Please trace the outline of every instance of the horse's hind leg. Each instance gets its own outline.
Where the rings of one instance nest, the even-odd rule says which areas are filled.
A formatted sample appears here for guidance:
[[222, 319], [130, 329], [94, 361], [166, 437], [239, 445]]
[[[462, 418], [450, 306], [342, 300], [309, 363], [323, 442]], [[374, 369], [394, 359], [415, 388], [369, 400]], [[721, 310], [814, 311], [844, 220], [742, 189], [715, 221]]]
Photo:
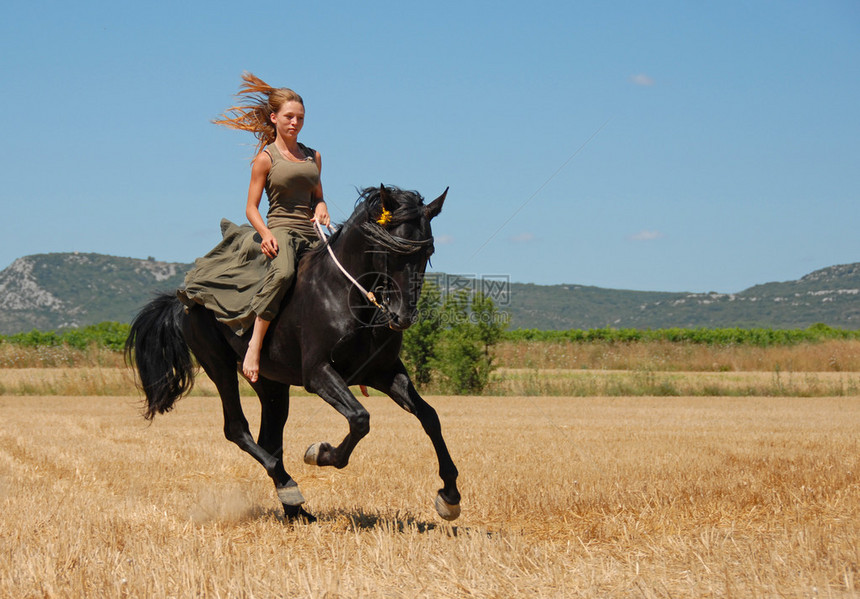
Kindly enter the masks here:
[[283, 506], [287, 518], [291, 520], [302, 518], [312, 522], [317, 519], [300, 507], [304, 500], [298, 486], [285, 470], [283, 464], [283, 434], [289, 411], [289, 386], [260, 377], [252, 386], [260, 398], [261, 406], [261, 421], [257, 444], [278, 461], [269, 473], [275, 485], [278, 496]]
[[289, 508], [285, 504], [285, 512], [288, 518], [302, 516], [311, 519], [300, 507], [303, 500], [296, 484], [284, 470], [281, 454], [283, 428], [287, 418], [289, 404], [288, 387], [263, 378], [255, 388], [262, 401], [261, 429], [258, 442], [254, 441], [242, 409], [239, 392], [236, 354], [219, 330], [219, 326], [211, 312], [199, 309], [192, 309], [183, 329], [186, 341], [207, 374], [217, 387], [221, 399], [224, 417], [224, 433], [227, 439], [235, 443], [262, 465], [273, 480], [283, 503], [289, 502]]
[[[281, 494], [299, 507], [303, 500], [296, 484], [284, 470], [281, 458], [272, 455], [272, 450], [278, 450], [281, 445], [272, 431], [281, 423], [278, 430], [282, 431], [287, 414], [286, 389], [279, 389], [270, 381], [261, 385], [261, 396], [271, 397], [274, 405], [283, 400], [284, 404], [280, 411], [275, 410], [276, 417], [265, 418], [275, 424], [265, 424], [262, 439], [268, 443], [267, 450], [254, 441], [242, 409], [239, 392], [236, 356], [224, 339], [211, 327], [200, 325], [188, 328], [185, 339], [190, 339], [189, 345], [207, 374], [216, 386], [221, 399], [224, 418], [224, 433], [226, 438], [233, 442], [259, 462], [274, 481]], [[294, 512], [301, 516], [300, 507]], [[290, 517], [291, 511], [287, 509], [287, 516]]]

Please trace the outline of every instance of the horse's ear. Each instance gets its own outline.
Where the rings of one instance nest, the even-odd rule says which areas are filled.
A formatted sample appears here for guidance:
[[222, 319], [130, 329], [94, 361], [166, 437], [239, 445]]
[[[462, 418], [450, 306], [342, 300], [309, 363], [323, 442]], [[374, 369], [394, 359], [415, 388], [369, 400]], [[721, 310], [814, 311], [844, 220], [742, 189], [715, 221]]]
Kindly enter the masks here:
[[396, 201], [393, 198], [390, 191], [385, 186], [381, 184], [379, 190], [380, 201], [379, 214], [374, 216], [377, 224], [384, 226], [390, 224], [392, 218], [392, 214], [397, 207]]
[[394, 212], [397, 207], [396, 203], [391, 194], [390, 190], [383, 185], [385, 184], [380, 184], [379, 190], [380, 194], [381, 201], [383, 209], [389, 212]]
[[449, 188], [446, 188], [444, 192], [437, 198], [425, 207], [425, 214], [428, 219], [432, 219], [440, 213], [447, 194]]

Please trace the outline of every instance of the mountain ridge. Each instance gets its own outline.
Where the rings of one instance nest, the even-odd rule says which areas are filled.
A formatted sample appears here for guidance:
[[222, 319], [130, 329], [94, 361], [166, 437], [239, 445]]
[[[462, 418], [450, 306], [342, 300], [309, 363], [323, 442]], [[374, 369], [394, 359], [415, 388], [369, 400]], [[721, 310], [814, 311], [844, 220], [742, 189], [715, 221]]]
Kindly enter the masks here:
[[185, 272], [193, 265], [188, 264], [110, 256], [104, 254], [71, 252], [67, 253], [37, 254], [19, 258], [0, 273], [0, 333], [8, 334], [36, 329], [49, 330], [80, 327], [105, 321], [129, 322], [141, 305], [157, 290], [175, 289], [183, 282]]
[[[498, 282], [493, 286], [497, 307], [510, 315], [512, 328], [558, 329], [625, 328], [769, 327], [774, 328], [803, 328], [819, 322], [838, 328], [860, 329], [860, 262], [820, 268], [796, 280], [759, 284], [737, 293], [698, 293], [619, 290], [576, 284], [543, 285]], [[157, 291], [168, 291], [179, 287], [192, 264], [111, 256], [103, 254], [72, 252], [23, 256], [0, 272], [0, 334], [11, 334], [35, 329], [48, 330], [80, 327], [105, 321], [129, 322], [138, 309]], [[434, 277], [456, 278], [470, 290], [480, 289], [484, 282], [431, 272]]]

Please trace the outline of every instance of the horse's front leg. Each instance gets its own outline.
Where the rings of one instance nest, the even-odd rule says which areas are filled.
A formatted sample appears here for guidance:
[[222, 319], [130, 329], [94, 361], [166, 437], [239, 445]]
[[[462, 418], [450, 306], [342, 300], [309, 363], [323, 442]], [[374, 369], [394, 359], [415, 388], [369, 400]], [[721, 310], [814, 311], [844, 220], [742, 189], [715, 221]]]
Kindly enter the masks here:
[[436, 510], [443, 519], [454, 520], [460, 515], [460, 495], [456, 483], [458, 471], [451, 457], [441, 431], [441, 425], [436, 411], [419, 395], [405, 369], [399, 360], [395, 370], [373, 382], [372, 386], [388, 395], [405, 410], [415, 415], [430, 438], [436, 452], [439, 465], [439, 475], [443, 482], [443, 488], [439, 490], [435, 504]]
[[311, 445], [305, 453], [304, 460], [308, 464], [341, 468], [346, 466], [356, 445], [369, 431], [369, 414], [351, 392], [343, 379], [330, 364], [326, 363], [305, 374], [306, 390], [317, 394], [332, 406], [348, 420], [349, 432], [337, 448], [323, 441]]

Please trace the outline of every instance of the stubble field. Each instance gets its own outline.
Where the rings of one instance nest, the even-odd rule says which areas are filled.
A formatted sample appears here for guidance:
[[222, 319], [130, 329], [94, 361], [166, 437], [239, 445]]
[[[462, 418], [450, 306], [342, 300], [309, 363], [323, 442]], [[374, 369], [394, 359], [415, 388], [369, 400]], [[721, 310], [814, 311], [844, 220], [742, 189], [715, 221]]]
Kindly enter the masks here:
[[[0, 597], [857, 597], [860, 591], [860, 402], [857, 397], [429, 397], [439, 413], [448, 445], [461, 473], [462, 517], [451, 525], [440, 520], [431, 505], [439, 484], [435, 456], [417, 421], [383, 397], [363, 400], [371, 414], [371, 430], [343, 471], [305, 466], [300, 457], [315, 440], [339, 441], [346, 431], [345, 421], [317, 397], [295, 397], [285, 437], [286, 467], [299, 483], [318, 524], [285, 524], [271, 483], [258, 463], [223, 438], [219, 399], [199, 396], [182, 399], [175, 411], [148, 424], [139, 416], [139, 401], [131, 388], [117, 396], [0, 395]], [[253, 428], [259, 420], [255, 400], [244, 401]]]

